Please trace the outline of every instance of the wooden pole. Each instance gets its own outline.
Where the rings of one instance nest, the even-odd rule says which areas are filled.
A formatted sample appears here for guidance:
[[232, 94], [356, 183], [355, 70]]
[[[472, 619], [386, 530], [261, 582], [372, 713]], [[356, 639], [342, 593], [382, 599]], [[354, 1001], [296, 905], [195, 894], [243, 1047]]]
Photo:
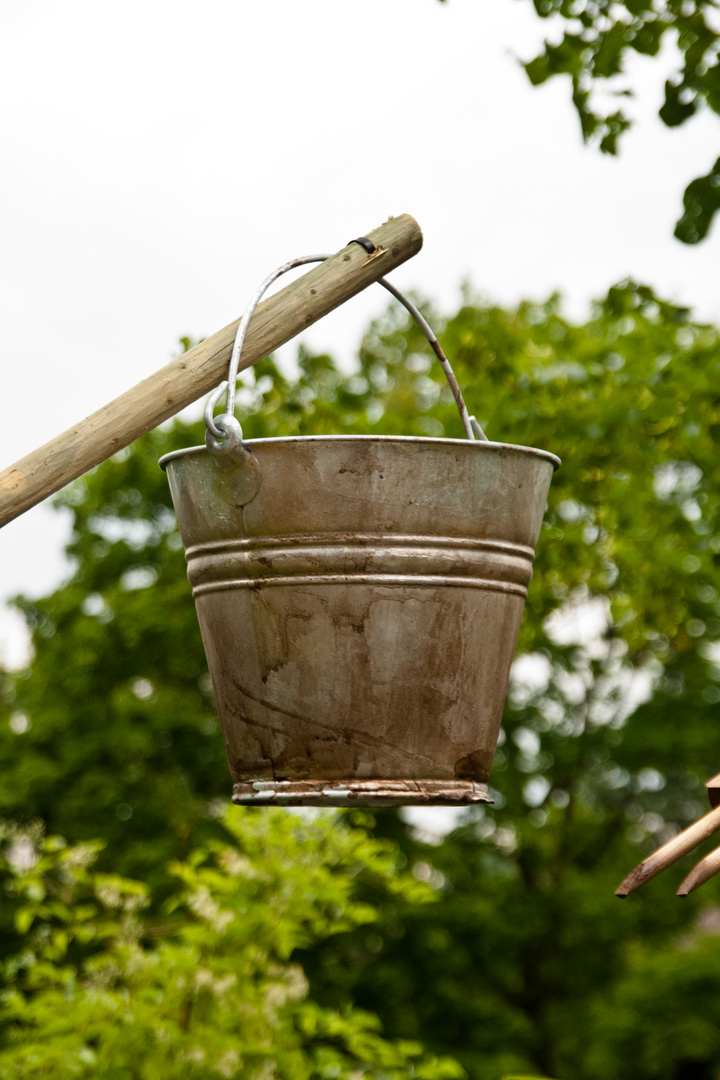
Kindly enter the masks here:
[[720, 871], [720, 848], [717, 848], [698, 863], [690, 872], [683, 881], [677, 891], [679, 897], [684, 898]]
[[[0, 528], [210, 391], [224, 379], [239, 320], [227, 326], [76, 425], [0, 473]], [[422, 247], [422, 233], [416, 221], [409, 215], [400, 215], [367, 234], [377, 249], [370, 255], [360, 245], [352, 243], [259, 305], [248, 327], [239, 369], [245, 370], [372, 283], [415, 255]]]
[[616, 891], [617, 896], [624, 899], [627, 895], [671, 865], [720, 829], [720, 807], [716, 807], [663, 845], [641, 863], [625, 878]]

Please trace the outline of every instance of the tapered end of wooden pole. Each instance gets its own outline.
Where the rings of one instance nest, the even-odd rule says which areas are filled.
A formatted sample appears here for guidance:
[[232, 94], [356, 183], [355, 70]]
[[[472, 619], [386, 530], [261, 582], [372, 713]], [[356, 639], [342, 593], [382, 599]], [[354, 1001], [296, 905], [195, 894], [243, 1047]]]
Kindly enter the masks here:
[[699, 887], [707, 878], [698, 874], [698, 870], [702, 864], [698, 864], [683, 881], [677, 891], [677, 896], [681, 898], [685, 898]]
[[648, 875], [645, 861], [637, 867], [624, 879], [616, 890], [615, 894], [619, 899], [624, 899], [653, 875]]
[[[616, 891], [618, 897], [623, 898], [668, 867], [716, 832], [720, 827], [720, 805], [663, 845], [641, 863], [625, 878]], [[720, 869], [720, 848], [700, 863], [696, 869], [711, 861], [714, 868], [707, 876], [711, 876]]]
[[685, 897], [698, 888], [720, 871], [720, 847], [698, 862], [682, 882], [677, 892], [678, 897]]

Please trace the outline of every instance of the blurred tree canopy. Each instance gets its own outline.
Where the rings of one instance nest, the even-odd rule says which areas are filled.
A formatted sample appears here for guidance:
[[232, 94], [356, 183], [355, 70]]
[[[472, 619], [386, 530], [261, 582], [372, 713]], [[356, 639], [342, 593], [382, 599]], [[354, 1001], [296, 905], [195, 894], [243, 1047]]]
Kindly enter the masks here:
[[[655, 58], [671, 41], [679, 57], [676, 71], [665, 81], [664, 100], [658, 114], [667, 127], [678, 127], [704, 108], [720, 115], [720, 14], [716, 0], [532, 0], [537, 16], [552, 22], [556, 31], [546, 43], [543, 51], [524, 65], [532, 85], [538, 86], [555, 76], [568, 76], [584, 140], [597, 144], [603, 153], [617, 154], [619, 137], [633, 124], [621, 102], [634, 94], [624, 74], [624, 64], [632, 54]], [[720, 205], [720, 157], [704, 175], [691, 180], [684, 194], [684, 212], [676, 224], [675, 237], [690, 245], [703, 240]]]
[[[390, 812], [342, 814], [324, 827], [341, 847], [355, 831], [369, 861], [375, 842], [394, 866], [381, 874], [349, 871], [363, 918], [333, 914], [326, 903], [296, 818], [226, 808], [229, 778], [166, 479], [155, 463], [163, 452], [202, 441], [202, 428], [179, 421], [159, 429], [70, 487], [58, 500], [73, 514], [72, 576], [48, 598], [17, 600], [33, 633], [34, 657], [27, 671], [3, 674], [0, 686], [0, 813], [25, 837], [41, 822], [74, 845], [102, 840], [93, 872], [141, 882], [144, 907], [131, 914], [149, 929], [133, 932], [142, 952], [136, 974], [125, 970], [125, 939], [111, 928], [87, 957], [73, 954], [70, 982], [54, 972], [65, 964], [61, 952], [21, 1004], [6, 990], [0, 1025], [0, 1066], [28, 1068], [17, 1047], [43, 1045], [79, 1053], [86, 1022], [61, 1013], [62, 994], [78, 993], [77, 1017], [85, 1017], [96, 964], [118, 968], [101, 1009], [148, 999], [148, 1017], [169, 1008], [168, 1031], [183, 1027], [172, 1004], [157, 1003], [155, 927], [189, 910], [187, 896], [202, 886], [220, 908], [254, 901], [276, 911], [273, 935], [290, 919], [280, 964], [299, 964], [308, 994], [287, 1005], [295, 1034], [277, 1044], [295, 1054], [300, 1013], [307, 1007], [374, 1031], [362, 1017], [379, 1016], [384, 1034], [363, 1067], [391, 1077], [400, 1053], [423, 1075], [453, 1076], [453, 1057], [472, 1080], [533, 1073], [566, 1080], [714, 1080], [720, 1075], [720, 909], [715, 881], [681, 903], [673, 892], [689, 865], [686, 859], [622, 904], [612, 896], [619, 879], [650, 850], [705, 811], [702, 783], [720, 768], [717, 737], [720, 696], [720, 459], [720, 334], [638, 284], [625, 282], [610, 290], [583, 326], [565, 319], [558, 297], [504, 311], [467, 292], [460, 310], [445, 322], [442, 339], [473, 411], [492, 439], [546, 447], [564, 459], [552, 485], [492, 779], [496, 807], [469, 809], [442, 843]], [[367, 331], [355, 372], [340, 372], [330, 357], [298, 353], [298, 378], [289, 379], [268, 359], [249, 372], [238, 403], [246, 437], [338, 431], [461, 437], [460, 419], [424, 337], [393, 307]], [[214, 941], [211, 922], [174, 929], [162, 946], [192, 956], [198, 933], [212, 979], [272, 980], [268, 967], [232, 966], [228, 942]], [[9, 936], [4, 963], [17, 965], [34, 932], [51, 938], [57, 911], [48, 907]], [[311, 934], [298, 929], [282, 898], [289, 889], [317, 900], [325, 928]], [[236, 1017], [229, 997], [206, 1007], [217, 1012], [217, 1060], [224, 1060]], [[222, 851], [248, 857], [261, 878], [228, 882]], [[279, 1060], [267, 1077], [344, 1076], [343, 1071], [294, 1072]], [[261, 843], [283, 855], [263, 887]], [[350, 1068], [352, 1031], [339, 1028], [339, 1068]], [[74, 919], [91, 885], [80, 881]], [[16, 1025], [31, 1016], [34, 1035]]]
[[376, 1017], [356, 1009], [322, 1007], [308, 997], [308, 983], [301, 968], [290, 959], [295, 949], [377, 918], [377, 909], [355, 897], [357, 873], [368, 875], [376, 888], [405, 893], [409, 903], [423, 903], [423, 886], [400, 871], [397, 850], [357, 829], [336, 828], [331, 818], [309, 822], [272, 810], [267, 814], [229, 815], [224, 822], [230, 841], [213, 843], [170, 868], [176, 882], [164, 922], [144, 917], [151, 900], [144, 884], [92, 871], [97, 845], [68, 846], [61, 840], [6, 829], [0, 846], [1, 914], [5, 959], [0, 972], [0, 1077], [9, 1080], [52, 1077], [164, 1080], [216, 1077], [264, 1080], [277, 1076], [293, 1080], [353, 1080], [360, 1075], [371, 1080], [452, 1080], [463, 1075], [457, 1063], [432, 1059], [417, 1042], [383, 1040]]

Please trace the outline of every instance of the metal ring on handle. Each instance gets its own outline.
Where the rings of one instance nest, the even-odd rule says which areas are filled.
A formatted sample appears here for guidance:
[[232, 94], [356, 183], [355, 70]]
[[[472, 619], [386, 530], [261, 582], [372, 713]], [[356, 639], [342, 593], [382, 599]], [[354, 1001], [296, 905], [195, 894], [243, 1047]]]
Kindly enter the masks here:
[[[204, 416], [207, 429], [206, 444], [209, 450], [217, 455], [238, 449], [237, 441], [239, 429], [239, 447], [242, 448], [242, 430], [234, 415], [236, 388], [241, 351], [250, 320], [263, 295], [274, 281], [285, 273], [304, 264], [322, 262], [328, 259], [330, 255], [312, 255], [294, 259], [278, 267], [263, 281], [256, 291], [241, 318], [231, 354], [227, 378], [208, 397], [205, 407]], [[441, 364], [460, 414], [466, 438], [471, 441], [478, 439], [488, 441], [475, 417], [469, 416], [460, 388], [451, 366], [430, 326], [416, 307], [403, 294], [383, 277], [377, 281], [403, 305], [423, 332]], [[216, 404], [227, 390], [225, 413], [213, 416]]]
[[[215, 422], [221, 433], [220, 440], [208, 429], [205, 438], [206, 446], [209, 451], [216, 455], [236, 454], [243, 451], [243, 435], [240, 423], [235, 416], [224, 413], [214, 418]], [[223, 392], [220, 387], [214, 393], [220, 396], [218, 392]], [[228, 383], [222, 383], [223, 389]]]

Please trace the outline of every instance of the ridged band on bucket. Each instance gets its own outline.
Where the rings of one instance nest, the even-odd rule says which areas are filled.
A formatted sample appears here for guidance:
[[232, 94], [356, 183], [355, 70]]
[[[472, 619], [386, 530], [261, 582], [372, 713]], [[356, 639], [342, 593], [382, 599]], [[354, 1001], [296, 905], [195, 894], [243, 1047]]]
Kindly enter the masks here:
[[557, 458], [543, 451], [497, 443], [394, 437], [318, 436], [249, 441], [247, 481], [237, 470], [229, 479], [203, 447], [167, 455], [162, 462], [168, 473], [234, 782], [233, 801], [249, 804], [328, 805], [468, 804], [489, 801], [487, 785], [547, 492]]
[[187, 549], [188, 575], [195, 597], [218, 590], [276, 584], [309, 584], [335, 581], [376, 583], [461, 585], [515, 593], [525, 599], [532, 574], [533, 549], [528, 546], [485, 540], [368, 534], [291, 537], [277, 539], [268, 537], [212, 542]]

